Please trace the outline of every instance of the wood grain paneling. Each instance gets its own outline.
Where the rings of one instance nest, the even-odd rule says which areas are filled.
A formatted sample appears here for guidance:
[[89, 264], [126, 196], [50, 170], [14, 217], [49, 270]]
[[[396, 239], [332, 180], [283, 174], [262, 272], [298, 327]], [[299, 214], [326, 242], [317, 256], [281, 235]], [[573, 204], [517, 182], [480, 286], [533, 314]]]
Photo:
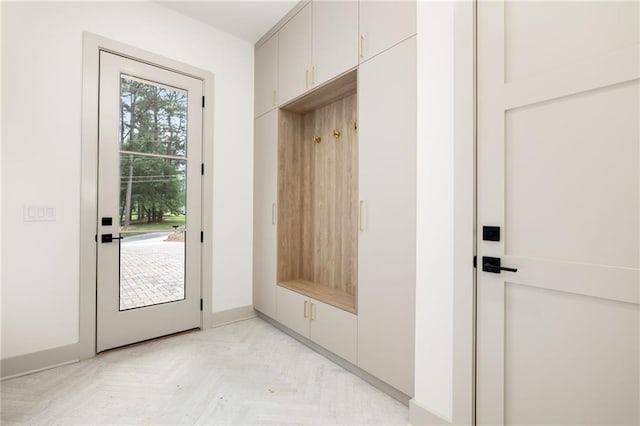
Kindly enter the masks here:
[[[357, 95], [353, 93], [320, 107], [302, 114], [286, 110], [280, 110], [278, 186], [278, 282], [303, 282], [308, 283], [296, 290], [322, 301], [355, 313], [357, 289], [357, 243], [358, 183], [358, 143], [355, 125], [357, 114]], [[317, 99], [305, 101], [309, 105], [320, 103]], [[319, 93], [320, 98], [327, 100], [327, 93]], [[341, 132], [339, 137], [334, 136], [334, 131]], [[316, 143], [313, 137], [320, 137], [320, 142]], [[307, 291], [313, 286], [318, 286], [314, 291]]]
[[[356, 279], [357, 237], [357, 138], [353, 128], [353, 118], [356, 105], [356, 95], [352, 95], [313, 112], [314, 118], [315, 132], [323, 139], [319, 144], [315, 144], [314, 157], [314, 184], [313, 188], [314, 208], [313, 232], [314, 236], [314, 259], [315, 263], [313, 281], [335, 288], [355, 296]], [[333, 137], [334, 129], [340, 132], [340, 138]]]
[[305, 280], [300, 279], [298, 280], [292, 280], [279, 283], [280, 286], [312, 298], [326, 303], [344, 310], [355, 314], [357, 312], [354, 298], [350, 295], [344, 292], [328, 286]]
[[302, 116], [280, 109], [279, 118], [278, 164], [278, 269], [277, 276], [279, 282], [297, 278], [301, 275], [302, 263], [302, 223], [303, 219], [302, 210], [302, 186], [300, 182], [303, 167], [302, 142]]
[[305, 114], [309, 112], [320, 108], [349, 96], [357, 92], [357, 71], [353, 70], [336, 79], [333, 80], [319, 87], [310, 94], [302, 97], [282, 107], [289, 111], [301, 114]]

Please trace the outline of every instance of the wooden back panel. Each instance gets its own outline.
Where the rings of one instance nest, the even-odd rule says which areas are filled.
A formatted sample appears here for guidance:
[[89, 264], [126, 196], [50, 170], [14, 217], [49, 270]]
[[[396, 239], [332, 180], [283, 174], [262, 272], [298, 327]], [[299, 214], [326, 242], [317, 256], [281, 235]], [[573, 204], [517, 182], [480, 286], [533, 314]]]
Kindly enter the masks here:
[[[357, 112], [357, 95], [352, 94], [303, 115], [285, 110], [280, 110], [278, 160], [278, 282], [302, 280], [347, 293], [355, 299], [357, 288], [358, 143], [356, 126]], [[340, 131], [340, 137], [334, 137], [334, 130]], [[318, 144], [314, 140], [315, 135], [322, 139]]]

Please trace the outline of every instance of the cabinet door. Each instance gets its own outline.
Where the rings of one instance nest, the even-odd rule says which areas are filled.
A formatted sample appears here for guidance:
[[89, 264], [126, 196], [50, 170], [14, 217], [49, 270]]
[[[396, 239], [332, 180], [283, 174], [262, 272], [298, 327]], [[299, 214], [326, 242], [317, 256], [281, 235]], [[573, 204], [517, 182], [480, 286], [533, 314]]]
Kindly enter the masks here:
[[310, 339], [330, 351], [351, 363], [356, 364], [357, 344], [357, 317], [350, 313], [327, 304], [311, 299], [310, 324]]
[[253, 273], [253, 300], [255, 309], [270, 317], [275, 318], [276, 314], [276, 228], [275, 205], [277, 193], [276, 187], [277, 171], [277, 136], [278, 110], [273, 110], [255, 120], [254, 156], [254, 216]]
[[277, 286], [277, 312], [276, 317], [277, 321], [297, 333], [309, 339], [309, 319], [310, 307], [309, 298], [300, 294], [279, 286]]
[[311, 27], [312, 7], [310, 2], [288, 22], [284, 26], [279, 32], [279, 51], [278, 84], [279, 89], [278, 104], [283, 104], [303, 93], [311, 86], [311, 42], [312, 32]]
[[360, 61], [362, 62], [406, 39], [416, 33], [416, 0], [396, 0], [394, 1], [360, 1], [360, 28], [361, 44]]
[[312, 80], [313, 85], [321, 84], [357, 65], [358, 61], [358, 2], [354, 0], [339, 1], [331, 0], [313, 0], [313, 57]]
[[359, 174], [360, 196], [363, 201], [358, 253], [358, 365], [411, 397], [413, 390], [416, 241], [416, 36], [362, 64], [359, 69]]
[[278, 77], [278, 35], [277, 33], [256, 50], [255, 55], [255, 99], [254, 108], [255, 116], [259, 116], [272, 109], [276, 106], [276, 102]]

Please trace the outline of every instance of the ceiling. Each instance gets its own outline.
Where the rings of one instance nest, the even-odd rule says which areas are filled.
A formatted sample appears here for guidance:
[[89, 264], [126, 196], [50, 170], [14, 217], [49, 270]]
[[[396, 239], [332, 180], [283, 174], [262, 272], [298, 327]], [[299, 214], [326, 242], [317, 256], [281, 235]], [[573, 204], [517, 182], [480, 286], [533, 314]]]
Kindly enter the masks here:
[[241, 0], [175, 1], [156, 0], [161, 4], [175, 11], [255, 44], [258, 40], [297, 4], [299, 0], [277, 0], [271, 1]]

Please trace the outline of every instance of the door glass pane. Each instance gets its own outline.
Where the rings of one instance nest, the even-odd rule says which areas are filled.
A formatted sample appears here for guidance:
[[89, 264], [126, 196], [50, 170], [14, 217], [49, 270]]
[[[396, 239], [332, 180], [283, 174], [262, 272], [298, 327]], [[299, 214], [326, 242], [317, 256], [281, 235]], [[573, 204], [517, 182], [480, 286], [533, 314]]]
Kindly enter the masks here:
[[120, 122], [120, 149], [124, 151], [175, 156], [186, 156], [187, 110], [187, 92], [182, 90], [149, 82], [125, 75], [121, 75], [120, 84], [121, 98]]
[[177, 89], [169, 88], [123, 75], [121, 79], [120, 144], [120, 186], [119, 211], [120, 251], [120, 311], [185, 299], [185, 246], [187, 218], [186, 205], [186, 115], [187, 93]]

